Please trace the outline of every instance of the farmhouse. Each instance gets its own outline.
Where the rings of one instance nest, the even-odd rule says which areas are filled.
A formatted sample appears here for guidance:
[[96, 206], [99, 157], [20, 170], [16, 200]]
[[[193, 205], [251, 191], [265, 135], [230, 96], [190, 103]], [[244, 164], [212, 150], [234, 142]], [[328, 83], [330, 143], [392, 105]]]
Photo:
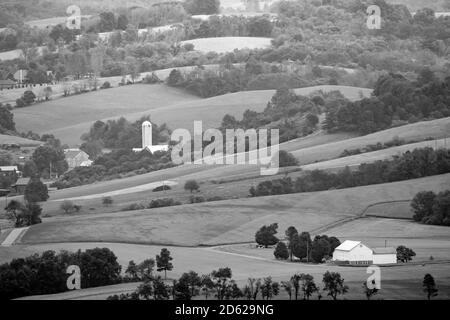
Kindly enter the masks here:
[[19, 171], [17, 166], [0, 166], [0, 176], [10, 176], [15, 175], [20, 176], [21, 174], [21, 172]]
[[69, 168], [69, 170], [71, 170], [77, 167], [86, 167], [91, 166], [92, 162], [89, 158], [89, 155], [83, 151], [79, 149], [68, 149], [64, 150], [65, 154], [65, 158], [68, 164]]
[[346, 240], [339, 246], [334, 250], [333, 257], [333, 261], [338, 262], [347, 263], [353, 265], [366, 265], [377, 264], [375, 265], [392, 264], [397, 263], [397, 259], [396, 252], [395, 248], [390, 247], [382, 248], [370, 248], [359, 241]]

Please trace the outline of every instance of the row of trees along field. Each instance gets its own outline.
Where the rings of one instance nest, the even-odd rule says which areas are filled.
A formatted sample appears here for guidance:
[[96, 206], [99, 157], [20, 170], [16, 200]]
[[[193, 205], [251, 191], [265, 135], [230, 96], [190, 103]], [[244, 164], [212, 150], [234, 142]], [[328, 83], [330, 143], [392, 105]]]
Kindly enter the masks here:
[[[322, 279], [323, 289], [316, 284], [313, 276], [306, 274], [295, 274], [288, 280], [280, 283], [272, 280], [271, 276], [264, 278], [249, 278], [244, 287], [239, 287], [232, 277], [232, 271], [229, 267], [220, 268], [205, 275], [200, 275], [194, 271], [183, 273], [179, 279], [167, 279], [167, 271], [173, 270], [173, 258], [169, 250], [165, 248], [154, 258], [150, 258], [138, 263], [130, 260], [123, 276], [121, 273], [121, 267], [114, 253], [106, 248], [96, 248], [83, 251], [79, 250], [74, 253], [63, 251], [57, 254], [53, 251], [47, 251], [24, 258], [15, 259], [0, 266], [0, 278], [2, 285], [0, 289], [0, 299], [10, 299], [32, 295], [52, 294], [67, 291], [67, 275], [66, 271], [69, 266], [75, 265], [80, 268], [81, 289], [110, 285], [127, 282], [141, 282], [137, 289], [131, 293], [110, 296], [107, 300], [190, 300], [198, 296], [213, 297], [219, 300], [234, 300], [238, 299], [255, 300], [270, 300], [281, 294], [282, 289], [291, 301], [300, 299], [308, 300], [314, 295], [320, 300], [325, 294], [335, 300], [349, 292], [349, 288], [342, 277], [338, 272], [325, 272]], [[439, 295], [435, 280], [430, 274], [426, 274], [423, 281], [423, 289], [428, 299]], [[366, 281], [362, 285], [361, 293], [369, 300], [380, 291], [374, 286], [369, 286]], [[164, 278], [155, 274], [155, 267], [157, 272], [164, 272]]]
[[281, 179], [263, 181], [255, 187], [251, 187], [249, 191], [251, 196], [262, 196], [293, 193], [321, 191], [335, 188], [339, 189], [413, 179], [429, 176], [445, 174], [450, 172], [450, 151], [446, 149], [433, 150], [432, 148], [423, 148], [406, 152], [400, 156], [396, 156], [389, 160], [378, 161], [368, 164], [361, 164], [356, 170], [352, 171], [348, 167], [336, 173], [333, 173], [321, 170], [306, 171], [294, 181], [288, 176]]

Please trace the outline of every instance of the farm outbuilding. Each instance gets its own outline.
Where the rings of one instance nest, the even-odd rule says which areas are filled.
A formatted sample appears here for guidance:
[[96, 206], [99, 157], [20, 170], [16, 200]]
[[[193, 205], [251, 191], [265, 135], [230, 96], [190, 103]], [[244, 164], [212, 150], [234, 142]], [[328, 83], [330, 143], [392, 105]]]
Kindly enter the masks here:
[[367, 265], [376, 264], [374, 265], [392, 264], [397, 263], [397, 259], [396, 252], [395, 248], [390, 247], [376, 248], [370, 248], [359, 241], [346, 240], [339, 246], [334, 250], [333, 257], [333, 261], [343, 263], [354, 265]]

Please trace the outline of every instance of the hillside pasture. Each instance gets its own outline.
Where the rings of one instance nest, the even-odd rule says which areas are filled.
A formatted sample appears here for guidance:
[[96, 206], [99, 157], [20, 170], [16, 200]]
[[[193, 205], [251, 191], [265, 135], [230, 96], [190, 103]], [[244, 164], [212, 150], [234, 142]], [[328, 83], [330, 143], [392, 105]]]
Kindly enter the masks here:
[[[38, 133], [51, 133], [72, 147], [81, 144], [80, 136], [87, 132], [95, 120], [105, 120], [117, 118], [123, 116], [132, 121], [136, 120], [145, 115], [151, 115], [154, 122], [158, 124], [167, 123], [171, 129], [184, 128], [193, 131], [193, 121], [203, 120], [203, 129], [220, 127], [223, 116], [228, 113], [240, 119], [245, 110], [263, 111], [276, 90], [247, 91], [228, 94], [206, 99], [201, 99], [181, 90], [161, 85], [148, 85], [138, 84], [136, 85], [110, 89], [59, 99], [24, 108], [14, 109], [16, 125], [19, 131], [31, 130]], [[305, 88], [295, 89], [296, 94], [307, 95], [318, 90], [327, 91], [339, 90], [347, 97], [352, 100], [358, 99], [361, 91], [366, 96], [370, 95], [371, 90], [362, 88], [339, 86], [318, 86]]]
[[316, 163], [312, 163], [308, 165], [302, 166], [302, 170], [314, 170], [318, 169], [320, 170], [338, 168], [342, 168], [347, 166], [354, 167], [364, 163], [372, 163], [376, 161], [391, 159], [395, 156], [400, 156], [406, 152], [421, 148], [434, 148], [432, 149], [450, 148], [450, 138], [446, 139], [442, 139], [426, 141], [398, 146], [376, 151], [364, 153], [360, 154]]
[[22, 147], [34, 147], [38, 146], [42, 144], [42, 142], [28, 139], [16, 136], [15, 136], [0, 134], [0, 145], [9, 144], [16, 144]]
[[190, 40], [182, 41], [181, 44], [182, 45], [189, 43], [194, 45], [194, 50], [206, 53], [209, 52], [215, 52], [219, 54], [223, 53], [232, 52], [235, 50], [251, 49], [249, 50], [267, 48], [271, 46], [272, 38], [256, 37], [214, 37], [210, 38], [202, 38]]
[[[373, 144], [388, 142], [396, 138], [402, 139], [406, 141], [419, 141], [430, 138], [437, 139], [449, 138], [450, 136], [450, 118], [443, 118], [435, 120], [424, 121], [393, 128], [377, 132], [367, 135], [333, 142], [296, 150], [291, 146], [291, 151], [301, 164], [307, 164], [315, 162], [338, 158], [345, 149], [350, 150], [359, 148], [363, 148], [368, 145]], [[448, 139], [443, 144], [449, 146]], [[386, 148], [380, 153], [389, 152]], [[364, 155], [359, 156], [364, 157]]]
[[31, 227], [22, 239], [22, 243], [87, 241], [128, 242], [154, 244], [171, 244], [193, 246], [202, 244], [213, 245], [241, 242], [251, 242], [256, 231], [261, 225], [279, 222], [281, 231], [292, 225], [301, 225], [303, 230], [312, 232], [358, 216], [371, 204], [383, 202], [410, 199], [418, 192], [424, 190], [443, 190], [449, 187], [450, 174], [443, 175], [393, 183], [311, 193], [305, 193], [276, 196], [238, 199], [154, 209], [125, 212], [109, 213], [68, 217], [59, 217], [44, 219], [44, 223]]

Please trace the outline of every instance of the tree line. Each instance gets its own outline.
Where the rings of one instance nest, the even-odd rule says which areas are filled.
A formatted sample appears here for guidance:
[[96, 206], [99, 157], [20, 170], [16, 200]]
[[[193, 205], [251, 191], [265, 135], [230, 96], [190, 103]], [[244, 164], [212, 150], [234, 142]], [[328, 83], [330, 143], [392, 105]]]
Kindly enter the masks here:
[[281, 179], [269, 180], [259, 183], [256, 187], [252, 186], [249, 191], [251, 196], [263, 196], [294, 193], [322, 191], [326, 190], [347, 188], [406, 180], [448, 173], [450, 172], [450, 150], [444, 149], [433, 150], [432, 148], [422, 148], [406, 152], [389, 160], [382, 160], [371, 163], [365, 163], [360, 165], [357, 169], [353, 171], [348, 168], [343, 169], [336, 173], [328, 172], [324, 170], [320, 170], [306, 171], [294, 181], [289, 177], [285, 177]]
[[426, 224], [435, 225], [439, 225], [450, 226], [450, 190], [446, 190], [438, 193], [431, 191], [424, 191], [417, 193], [411, 202], [411, 207], [414, 213], [413, 218], [415, 221]]
[[374, 88], [373, 97], [354, 102], [350, 102], [345, 105], [332, 108], [327, 110], [326, 121], [324, 126], [329, 132], [338, 131], [354, 131], [365, 134], [386, 129], [396, 125], [406, 124], [428, 119], [436, 119], [450, 116], [450, 76], [443, 81], [437, 78], [433, 72], [428, 69], [424, 69], [419, 75], [416, 81], [411, 81], [398, 74], [390, 74], [379, 78]]

